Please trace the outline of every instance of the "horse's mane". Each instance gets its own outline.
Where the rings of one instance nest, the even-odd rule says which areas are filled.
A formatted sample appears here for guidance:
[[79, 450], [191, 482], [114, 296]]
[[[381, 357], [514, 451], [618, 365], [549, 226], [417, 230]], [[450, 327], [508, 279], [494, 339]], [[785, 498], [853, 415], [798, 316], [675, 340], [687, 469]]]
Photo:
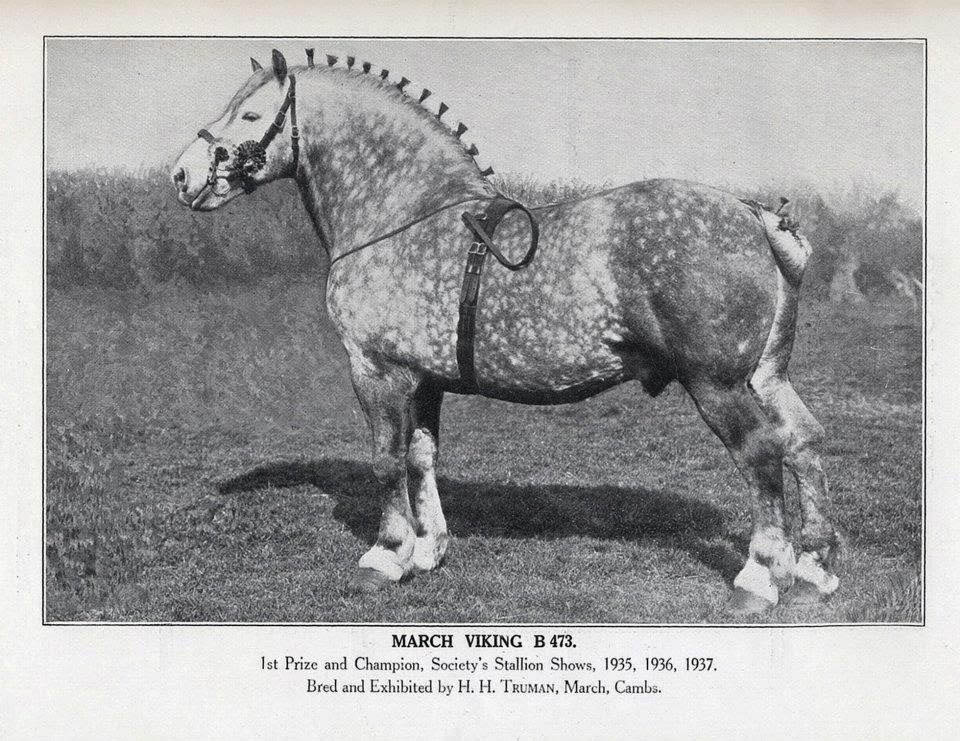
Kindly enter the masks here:
[[[383, 69], [377, 70], [368, 62], [355, 63], [354, 57], [347, 57], [347, 66], [337, 65], [338, 57], [327, 55], [327, 65], [294, 66], [288, 71], [298, 77], [313, 75], [339, 75], [375, 90], [413, 111], [436, 132], [458, 146], [467, 160], [471, 159], [479, 167], [476, 158], [479, 152], [475, 144], [467, 146], [460, 137], [468, 129], [461, 121], [456, 131], [443, 122], [442, 116], [450, 110], [442, 101], [437, 111], [428, 108], [426, 102], [434, 93], [425, 87], [417, 97], [405, 91], [411, 81], [402, 76], [399, 82], [389, 79], [389, 70]], [[276, 79], [270, 67], [253, 75], [235, 94], [229, 105], [232, 115], [243, 100], [270, 79]], [[489, 167], [480, 174], [486, 176], [493, 175], [493, 168]]]

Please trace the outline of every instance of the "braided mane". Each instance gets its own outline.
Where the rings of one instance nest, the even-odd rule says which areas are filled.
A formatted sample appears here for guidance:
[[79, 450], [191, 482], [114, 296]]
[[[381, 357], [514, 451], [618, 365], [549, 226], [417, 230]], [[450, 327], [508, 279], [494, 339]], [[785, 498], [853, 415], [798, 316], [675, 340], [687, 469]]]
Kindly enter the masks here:
[[[376, 72], [370, 62], [355, 63], [355, 57], [348, 56], [346, 66], [337, 66], [338, 56], [327, 55], [327, 65], [313, 65], [313, 49], [307, 49], [309, 65], [299, 66], [291, 71], [299, 75], [305, 74], [336, 74], [346, 76], [360, 83], [373, 87], [416, 112], [419, 117], [428, 122], [435, 130], [458, 144], [466, 156], [472, 158], [480, 169], [475, 159], [480, 152], [474, 143], [468, 146], [462, 141], [462, 136], [469, 128], [460, 122], [455, 130], [446, 125], [441, 118], [450, 108], [441, 101], [436, 111], [428, 108], [426, 102], [432, 95], [432, 91], [424, 87], [418, 97], [411, 96], [406, 89], [411, 81], [402, 76], [400, 82], [389, 81], [389, 70], [381, 69]], [[485, 177], [493, 175], [493, 168], [489, 167], [479, 173]], [[240, 90], [237, 97], [244, 91]]]

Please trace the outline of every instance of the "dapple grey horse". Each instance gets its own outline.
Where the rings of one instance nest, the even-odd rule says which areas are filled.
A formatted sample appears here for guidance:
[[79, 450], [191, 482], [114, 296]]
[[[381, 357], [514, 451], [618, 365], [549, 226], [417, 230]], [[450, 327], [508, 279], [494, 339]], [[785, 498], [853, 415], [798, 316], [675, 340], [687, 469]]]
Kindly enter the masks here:
[[[745, 479], [756, 506], [747, 560], [734, 582], [731, 610], [741, 613], [761, 612], [783, 599], [806, 602], [827, 597], [840, 583], [833, 569], [841, 540], [829, 518], [828, 489], [817, 448], [825, 433], [790, 385], [787, 368], [794, 340], [800, 280], [811, 248], [788, 217], [711, 187], [671, 179], [638, 182], [568, 202], [531, 209], [541, 234], [539, 254], [527, 269], [512, 273], [493, 264], [484, 274], [474, 343], [477, 385], [464, 383], [457, 361], [458, 304], [470, 234], [460, 219], [465, 211], [481, 212], [500, 195], [460, 139], [465, 127], [452, 131], [441, 120], [448, 106], [428, 109], [428, 89], [417, 98], [367, 63], [313, 64], [291, 68], [276, 50], [267, 70], [252, 60], [255, 71], [224, 110], [179, 157], [172, 174], [180, 202], [205, 212], [277, 178], [293, 178], [331, 264], [326, 289], [327, 309], [346, 350], [356, 393], [372, 432], [373, 471], [384, 492], [378, 540], [360, 559], [357, 587], [369, 591], [398, 581], [410, 572], [436, 568], [450, 542], [434, 475], [443, 393], [474, 393], [530, 405], [577, 401], [635, 379], [653, 396], [676, 380], [689, 392], [705, 422], [724, 443]], [[783, 465], [796, 477], [801, 505], [800, 556], [785, 531]], [[526, 219], [508, 216], [494, 239], [505, 253], [522, 252], [530, 237]]]

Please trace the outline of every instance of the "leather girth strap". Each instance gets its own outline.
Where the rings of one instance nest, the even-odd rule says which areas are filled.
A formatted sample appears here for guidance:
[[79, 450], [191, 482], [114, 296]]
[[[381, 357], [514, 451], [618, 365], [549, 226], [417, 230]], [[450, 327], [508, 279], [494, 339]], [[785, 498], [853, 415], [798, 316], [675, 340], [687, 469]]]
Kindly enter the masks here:
[[[533, 260], [537, 252], [539, 237], [539, 227], [532, 213], [520, 203], [499, 195], [488, 206], [483, 214], [475, 215], [467, 212], [462, 215], [462, 219], [473, 235], [474, 239], [468, 251], [460, 298], [457, 337], [457, 359], [461, 382], [461, 392], [475, 394], [481, 392], [476, 378], [475, 351], [476, 317], [480, 294], [481, 277], [487, 253], [492, 253], [499, 263], [511, 271], [516, 271], [527, 267]], [[531, 232], [530, 245], [526, 254], [519, 262], [513, 263], [506, 258], [493, 241], [497, 227], [504, 216], [515, 210], [523, 211], [529, 222]]]

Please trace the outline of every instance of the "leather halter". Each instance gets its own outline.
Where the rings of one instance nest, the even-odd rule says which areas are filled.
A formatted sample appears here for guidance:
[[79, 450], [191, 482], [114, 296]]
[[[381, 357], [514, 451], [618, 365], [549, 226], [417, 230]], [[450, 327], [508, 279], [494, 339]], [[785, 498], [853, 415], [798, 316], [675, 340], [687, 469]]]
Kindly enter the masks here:
[[[291, 144], [293, 159], [292, 170], [297, 171], [299, 160], [299, 129], [297, 124], [296, 103], [296, 77], [291, 74], [288, 90], [274, 120], [259, 141], [253, 140], [245, 141], [234, 149], [234, 162], [223, 173], [219, 167], [220, 163], [231, 158], [224, 147], [217, 145], [205, 187], [215, 188], [219, 180], [227, 181], [240, 180], [246, 192], [251, 192], [258, 186], [251, 178], [257, 172], [263, 168], [266, 162], [266, 150], [278, 134], [285, 128], [286, 116], [289, 110], [291, 125]], [[205, 128], [198, 131], [198, 137], [213, 145], [220, 141]]]

